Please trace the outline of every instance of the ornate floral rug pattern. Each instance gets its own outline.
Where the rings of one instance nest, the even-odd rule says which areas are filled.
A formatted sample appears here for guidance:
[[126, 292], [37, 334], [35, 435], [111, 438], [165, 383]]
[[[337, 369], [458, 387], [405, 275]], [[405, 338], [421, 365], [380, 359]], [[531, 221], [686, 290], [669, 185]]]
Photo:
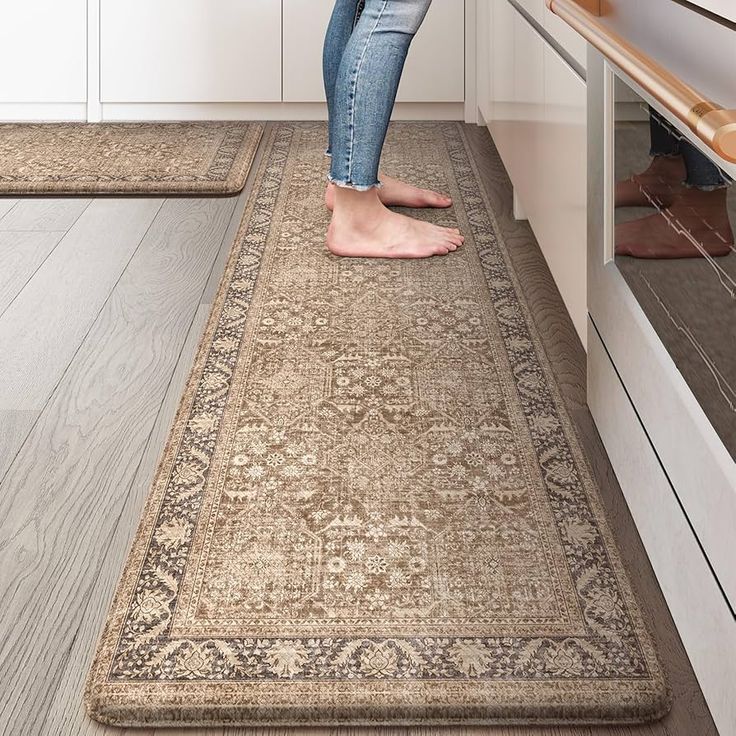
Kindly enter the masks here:
[[291, 122], [273, 127], [212, 313], [88, 677], [85, 702], [92, 718], [118, 725], [469, 723], [635, 722], [660, 718], [669, 708], [669, 690], [601, 509], [601, 502], [466, 146], [462, 126], [455, 123], [395, 123], [390, 127], [382, 165], [393, 174], [452, 194], [453, 209], [420, 212], [419, 216], [463, 229], [466, 245], [449, 256], [420, 261], [340, 259], [326, 251], [324, 124]]
[[186, 122], [80, 123], [0, 123], [0, 194], [206, 194], [231, 194], [242, 190], [264, 129], [263, 123], [214, 121]]

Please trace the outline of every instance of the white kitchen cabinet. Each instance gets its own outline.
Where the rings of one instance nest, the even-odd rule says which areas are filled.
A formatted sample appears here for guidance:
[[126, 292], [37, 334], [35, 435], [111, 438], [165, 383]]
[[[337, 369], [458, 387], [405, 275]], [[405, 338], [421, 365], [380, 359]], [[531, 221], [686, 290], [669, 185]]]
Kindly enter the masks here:
[[513, 99], [514, 103], [511, 109], [512, 128], [510, 166], [509, 170], [512, 181], [521, 183], [516, 193], [526, 212], [529, 205], [535, 205], [538, 198], [540, 167], [546, 153], [544, 122], [545, 100], [544, 73], [544, 43], [527, 22], [516, 12], [513, 25]]
[[521, 9], [553, 39], [557, 42], [562, 49], [584, 69], [586, 62], [586, 41], [566, 23], [548, 9], [545, 0], [514, 0]]
[[[398, 102], [460, 102], [464, 100], [464, 6], [461, 0], [434, 0], [418, 33], [412, 42], [397, 98]], [[283, 99], [287, 102], [316, 102], [324, 100], [321, 60], [324, 37], [334, 3], [333, 0], [283, 0], [283, 39], [284, 47], [283, 66]]]
[[[539, 30], [507, 0], [493, 0], [492, 15], [486, 19], [491, 50], [482, 52], [489, 56], [492, 69], [490, 99], [481, 109], [512, 182], [518, 209], [529, 221], [581, 340], [584, 346], [587, 342], [586, 261], [587, 238], [586, 233], [586, 84]], [[545, 19], [546, 7], [536, 0], [527, 0], [525, 9], [533, 20]]]
[[530, 222], [537, 232], [541, 233], [540, 245], [565, 304], [583, 344], [587, 344], [587, 295], [586, 291], [587, 235], [587, 193], [586, 84], [549, 45], [544, 44], [544, 88], [545, 110], [539, 144], [540, 151], [531, 201], [525, 205]]
[[[588, 404], [625, 496], [629, 508], [715, 721], [723, 736], [736, 733], [736, 704], [733, 697], [733, 684], [736, 678], [736, 623], [725, 601], [723, 592], [683, 510], [672, 485], [672, 480], [651, 443], [652, 437], [642, 424], [639, 406], [632, 405], [632, 398], [618, 371], [623, 365], [614, 363], [596, 328], [591, 320], [588, 359]], [[697, 429], [681, 414], [673, 425], [686, 437]], [[644, 356], [636, 348], [626, 358], [636, 355], [638, 363]], [[650, 370], [648, 374], [665, 377], [663, 383], [667, 384], [666, 372], [656, 373]], [[724, 546], [730, 544], [730, 535], [725, 538]], [[624, 317], [626, 309], [615, 308]]]
[[2, 2], [0, 18], [0, 103], [83, 103], [86, 99], [87, 0], [23, 0], [23, 2]]
[[275, 0], [139, 0], [100, 0], [100, 83], [102, 102], [268, 102], [281, 100], [281, 0]]
[[[0, 120], [110, 120], [213, 119], [325, 119], [321, 63], [323, 39], [335, 0], [73, 0], [28, 0], [4, 4], [0, 16], [0, 63], [7, 72], [0, 75]], [[422, 103], [397, 107], [397, 117], [459, 119], [465, 115], [465, 5], [477, 0], [434, 0], [419, 34], [414, 39], [398, 95], [398, 103]]]
[[488, 88], [478, 94], [482, 112], [508, 171], [513, 167], [512, 159], [515, 153], [514, 137], [516, 132], [515, 119], [515, 104], [516, 95], [515, 86], [514, 25], [516, 12], [510, 4], [505, 2], [490, 2], [491, 12], [484, 20], [489, 25], [481, 31], [485, 42], [478, 45], [479, 49], [484, 49], [484, 57], [480, 59], [479, 66], [484, 65], [490, 70]]

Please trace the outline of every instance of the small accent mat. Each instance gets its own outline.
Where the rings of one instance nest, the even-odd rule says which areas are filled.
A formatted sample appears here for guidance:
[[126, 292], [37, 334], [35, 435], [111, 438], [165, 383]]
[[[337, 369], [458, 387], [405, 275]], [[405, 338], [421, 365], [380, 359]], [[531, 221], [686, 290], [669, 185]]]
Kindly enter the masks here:
[[234, 194], [243, 187], [264, 128], [263, 123], [218, 121], [197, 122], [65, 123], [0, 123], [0, 194]]

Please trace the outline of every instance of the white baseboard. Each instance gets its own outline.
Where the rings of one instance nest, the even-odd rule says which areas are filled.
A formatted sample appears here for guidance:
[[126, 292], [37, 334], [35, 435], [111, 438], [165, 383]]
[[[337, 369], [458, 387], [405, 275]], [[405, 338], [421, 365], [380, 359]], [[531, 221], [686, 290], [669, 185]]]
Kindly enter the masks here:
[[[234, 102], [230, 103], [103, 103], [91, 109], [100, 116], [93, 115], [91, 122], [103, 121], [184, 120], [324, 120], [328, 117], [325, 103]], [[88, 119], [88, 107], [86, 103], [0, 103], [0, 121], [83, 121]], [[463, 120], [465, 116], [464, 103], [414, 103], [404, 102], [395, 104], [393, 119], [402, 120]]]
[[7, 122], [20, 121], [24, 122], [33, 121], [41, 122], [62, 121], [85, 121], [87, 117], [87, 106], [86, 102], [66, 103], [53, 103], [1, 102], [0, 107], [0, 121]]

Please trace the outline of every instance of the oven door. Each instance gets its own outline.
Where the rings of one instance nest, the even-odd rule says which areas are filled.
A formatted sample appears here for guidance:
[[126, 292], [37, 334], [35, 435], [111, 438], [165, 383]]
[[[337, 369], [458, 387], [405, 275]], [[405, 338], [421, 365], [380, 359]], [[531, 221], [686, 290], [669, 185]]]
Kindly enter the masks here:
[[[588, 223], [589, 403], [712, 711], [721, 728], [736, 723], [736, 709], [730, 694], [736, 638], [736, 570], [733, 541], [736, 524], [736, 255], [733, 233], [736, 229], [736, 164], [720, 155], [690, 128], [694, 120], [675, 114], [666, 93], [659, 96], [650, 76], [624, 72], [616, 53], [608, 54], [606, 41], [588, 52]], [[727, 29], [730, 46], [710, 55], [713, 81], [722, 69], [721, 91], [701, 90], [724, 106], [736, 108], [733, 66], [722, 58], [736, 53], [736, 30], [715, 23], [711, 52]], [[669, 83], [700, 83], [687, 76], [687, 60], [698, 55], [683, 42], [681, 67], [666, 69]], [[656, 49], [662, 27], [636, 25], [640, 43], [648, 26]], [[658, 472], [664, 491], [654, 493], [648, 485], [653, 476], [643, 458]], [[703, 17], [694, 15], [693, 32], [703, 44]]]
[[736, 253], [733, 234], [736, 224], [736, 164], [722, 159], [656, 98], [602, 54], [591, 48], [588, 61], [589, 157], [588, 308], [592, 328], [603, 343], [696, 532], [732, 605], [736, 603], [736, 568], [731, 540], [736, 526]]
[[[642, 407], [653, 402], [664, 425], [659, 445], [663, 456], [671, 455], [672, 464], [686, 464], [693, 484], [717, 486], [720, 466], [733, 470], [736, 457], [736, 250], [733, 243], [736, 226], [736, 166], [720, 158], [636, 82], [597, 53], [589, 74], [590, 110], [599, 119], [591, 127], [590, 227], [589, 238], [588, 300], [590, 317], [629, 386], [640, 395]], [[721, 458], [717, 463], [695, 463], [693, 452], [700, 445], [701, 457]], [[729, 491], [736, 495], [734, 476], [729, 473]], [[681, 431], [693, 421], [698, 431]], [[736, 601], [736, 567], [731, 591]], [[677, 406], [688, 415], [678, 422]]]

